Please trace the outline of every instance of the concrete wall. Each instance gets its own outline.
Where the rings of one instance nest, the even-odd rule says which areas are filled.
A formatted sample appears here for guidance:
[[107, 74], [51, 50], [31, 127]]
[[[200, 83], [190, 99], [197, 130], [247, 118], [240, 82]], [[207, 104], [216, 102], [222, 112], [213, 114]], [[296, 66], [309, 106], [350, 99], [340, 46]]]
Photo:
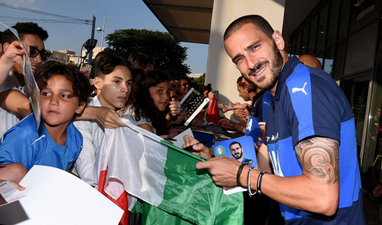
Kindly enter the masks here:
[[[244, 15], [253, 14], [258, 14], [267, 19], [274, 29], [281, 31], [283, 23], [285, 0], [234, 0], [215, 0], [214, 2], [212, 20], [211, 25], [209, 46], [207, 66], [205, 84], [211, 83], [213, 90], [219, 90], [219, 104], [222, 103], [228, 105], [228, 101], [244, 103], [243, 101], [238, 95], [236, 87], [236, 81], [240, 74], [225, 51], [223, 41], [223, 35], [226, 28], [235, 19]], [[232, 119], [231, 112], [225, 114], [225, 116]]]

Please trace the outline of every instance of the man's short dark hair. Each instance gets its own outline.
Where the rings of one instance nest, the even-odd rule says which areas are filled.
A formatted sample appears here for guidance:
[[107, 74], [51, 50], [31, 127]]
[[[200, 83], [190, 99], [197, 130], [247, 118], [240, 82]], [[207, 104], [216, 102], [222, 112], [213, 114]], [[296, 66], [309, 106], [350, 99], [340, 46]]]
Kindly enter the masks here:
[[235, 141], [233, 142], [229, 145], [229, 147], [230, 149], [232, 145], [237, 144], [241, 147], [239, 148], [242, 148], [241, 144], [239, 142]]
[[130, 69], [130, 65], [129, 62], [122, 57], [120, 55], [113, 51], [108, 50], [100, 53], [96, 56], [101, 55], [98, 57], [96, 57], [95, 64], [93, 68], [95, 77], [100, 77], [102, 80], [106, 74], [107, 75], [113, 72], [116, 66], [124, 66]]
[[251, 82], [242, 82], [242, 80], [243, 76], [240, 76], [237, 80], [237, 84], [241, 87], [246, 89], [248, 92], [249, 93], [256, 91], [258, 87], [256, 86], [258, 85], [256, 85]]
[[225, 31], [224, 36], [224, 41], [226, 40], [237, 31], [244, 25], [250, 23], [251, 23], [261, 30], [267, 37], [272, 39], [272, 35], [274, 32], [274, 30], [268, 22], [267, 20], [266, 20], [262, 17], [258, 15], [247, 15], [237, 19], [230, 24]]
[[[24, 36], [27, 34], [37, 35], [42, 41], [45, 41], [49, 36], [47, 31], [40, 27], [39, 27], [37, 23], [29, 22], [19, 22], [12, 26], [17, 31], [21, 41], [25, 40], [24, 39]], [[5, 30], [2, 36], [2, 43], [12, 43], [12, 42], [17, 40], [17, 37], [8, 29], [6, 30]]]
[[57, 75], [62, 75], [68, 80], [72, 82], [72, 88], [75, 96], [79, 97], [79, 103], [85, 102], [86, 103], [92, 91], [92, 88], [87, 77], [75, 67], [70, 65], [66, 65], [56, 61], [48, 61], [38, 68], [35, 75], [36, 83], [40, 89], [47, 87], [47, 82], [52, 76]]
[[149, 66], [154, 64], [155, 63], [153, 59], [144, 53], [139, 52], [137, 53], [131, 53], [128, 57], [128, 61], [130, 62], [131, 66], [132, 69], [137, 70], [143, 70]]
[[0, 31], [0, 43], [4, 43], [2, 41], [2, 37], [3, 33], [4, 32]]
[[237, 79], [237, 83], [236, 81], [237, 85], [238, 85], [243, 88], [246, 88], [246, 83], [242, 82], [242, 80], [243, 76], [241, 76]]

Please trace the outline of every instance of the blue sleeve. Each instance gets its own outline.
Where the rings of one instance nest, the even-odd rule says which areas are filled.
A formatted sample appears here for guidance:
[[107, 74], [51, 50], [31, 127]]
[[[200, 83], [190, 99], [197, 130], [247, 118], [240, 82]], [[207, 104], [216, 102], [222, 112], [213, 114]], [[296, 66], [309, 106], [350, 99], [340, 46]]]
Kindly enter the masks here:
[[3, 136], [3, 140], [0, 146], [0, 160], [5, 162], [1, 164], [15, 163], [13, 162], [21, 163], [26, 166], [27, 170], [30, 170], [34, 163], [35, 158], [31, 140], [35, 136], [37, 129], [34, 121], [34, 130], [27, 126], [31, 125], [28, 120], [22, 120], [18, 125], [13, 127], [6, 132]]
[[283, 106], [287, 122], [290, 126], [290, 130], [292, 131], [293, 145], [295, 146], [299, 141], [311, 136], [319, 136], [328, 137], [340, 141], [340, 135], [341, 123], [344, 117], [348, 117], [348, 115], [344, 115], [344, 110], [345, 106], [348, 102], [342, 91], [329, 75], [316, 71], [312, 71], [319, 74], [311, 74], [311, 72], [306, 66], [299, 64], [294, 71], [295, 75], [288, 78], [286, 82], [287, 88], [280, 94], [285, 96]]

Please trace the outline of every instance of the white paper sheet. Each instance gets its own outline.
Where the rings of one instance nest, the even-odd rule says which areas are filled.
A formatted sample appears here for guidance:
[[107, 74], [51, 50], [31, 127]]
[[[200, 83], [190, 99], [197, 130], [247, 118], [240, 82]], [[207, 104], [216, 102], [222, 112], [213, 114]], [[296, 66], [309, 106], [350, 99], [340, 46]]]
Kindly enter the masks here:
[[65, 171], [55, 168], [35, 165], [19, 184], [27, 188], [22, 192], [26, 196], [19, 200], [29, 218], [30, 219], [17, 224], [28, 225], [50, 225], [54, 224], [61, 225], [67, 224], [76, 225], [92, 224], [93, 225], [106, 225], [118, 224], [123, 213], [123, 210], [113, 203], [99, 192], [75, 176]]
[[175, 137], [173, 139], [177, 140], [175, 141], [173, 141], [173, 145], [177, 146], [178, 147], [182, 148], [182, 145], [185, 143], [183, 137], [186, 135], [190, 135], [188, 136], [194, 137], [192, 132], [191, 128], [189, 128], [187, 129], [181, 133], [179, 134]]

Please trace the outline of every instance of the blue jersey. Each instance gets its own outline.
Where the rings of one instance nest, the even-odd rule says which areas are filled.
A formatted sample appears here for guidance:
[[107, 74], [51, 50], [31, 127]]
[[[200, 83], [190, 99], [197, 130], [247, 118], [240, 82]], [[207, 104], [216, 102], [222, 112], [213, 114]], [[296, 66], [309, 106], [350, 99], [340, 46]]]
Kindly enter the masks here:
[[262, 138], [262, 135], [260, 131], [260, 126], [258, 125], [265, 124], [267, 111], [272, 101], [272, 97], [269, 91], [262, 90], [257, 94], [253, 97], [251, 113], [250, 114], [246, 127], [245, 135], [247, 136], [251, 136], [256, 143], [258, 139], [258, 137]]
[[323, 71], [303, 65], [297, 58], [293, 56], [286, 64], [279, 79], [272, 105], [269, 109], [267, 116], [265, 144], [268, 148], [273, 168], [275, 174], [284, 177], [302, 175], [302, 168], [296, 156], [294, 146], [300, 141], [308, 137], [319, 136], [331, 138], [339, 141], [340, 145], [339, 150], [340, 194], [339, 207], [337, 213], [332, 217], [314, 214], [296, 209], [280, 204], [280, 209], [287, 224], [365, 224], [363, 211], [360, 173], [358, 163], [354, 118], [348, 101], [343, 92], [329, 75]]
[[76, 129], [72, 123], [69, 124], [67, 128], [67, 137], [65, 146], [57, 145], [52, 139], [42, 122], [38, 130], [37, 129], [33, 113], [32, 113], [18, 124], [10, 129], [3, 135], [2, 142], [0, 146], [0, 161], [4, 161], [4, 164], [12, 163], [16, 162], [25, 165], [28, 171], [35, 165], [44, 165], [59, 168], [65, 170], [69, 169], [77, 158], [82, 148], [83, 139], [81, 133]]

